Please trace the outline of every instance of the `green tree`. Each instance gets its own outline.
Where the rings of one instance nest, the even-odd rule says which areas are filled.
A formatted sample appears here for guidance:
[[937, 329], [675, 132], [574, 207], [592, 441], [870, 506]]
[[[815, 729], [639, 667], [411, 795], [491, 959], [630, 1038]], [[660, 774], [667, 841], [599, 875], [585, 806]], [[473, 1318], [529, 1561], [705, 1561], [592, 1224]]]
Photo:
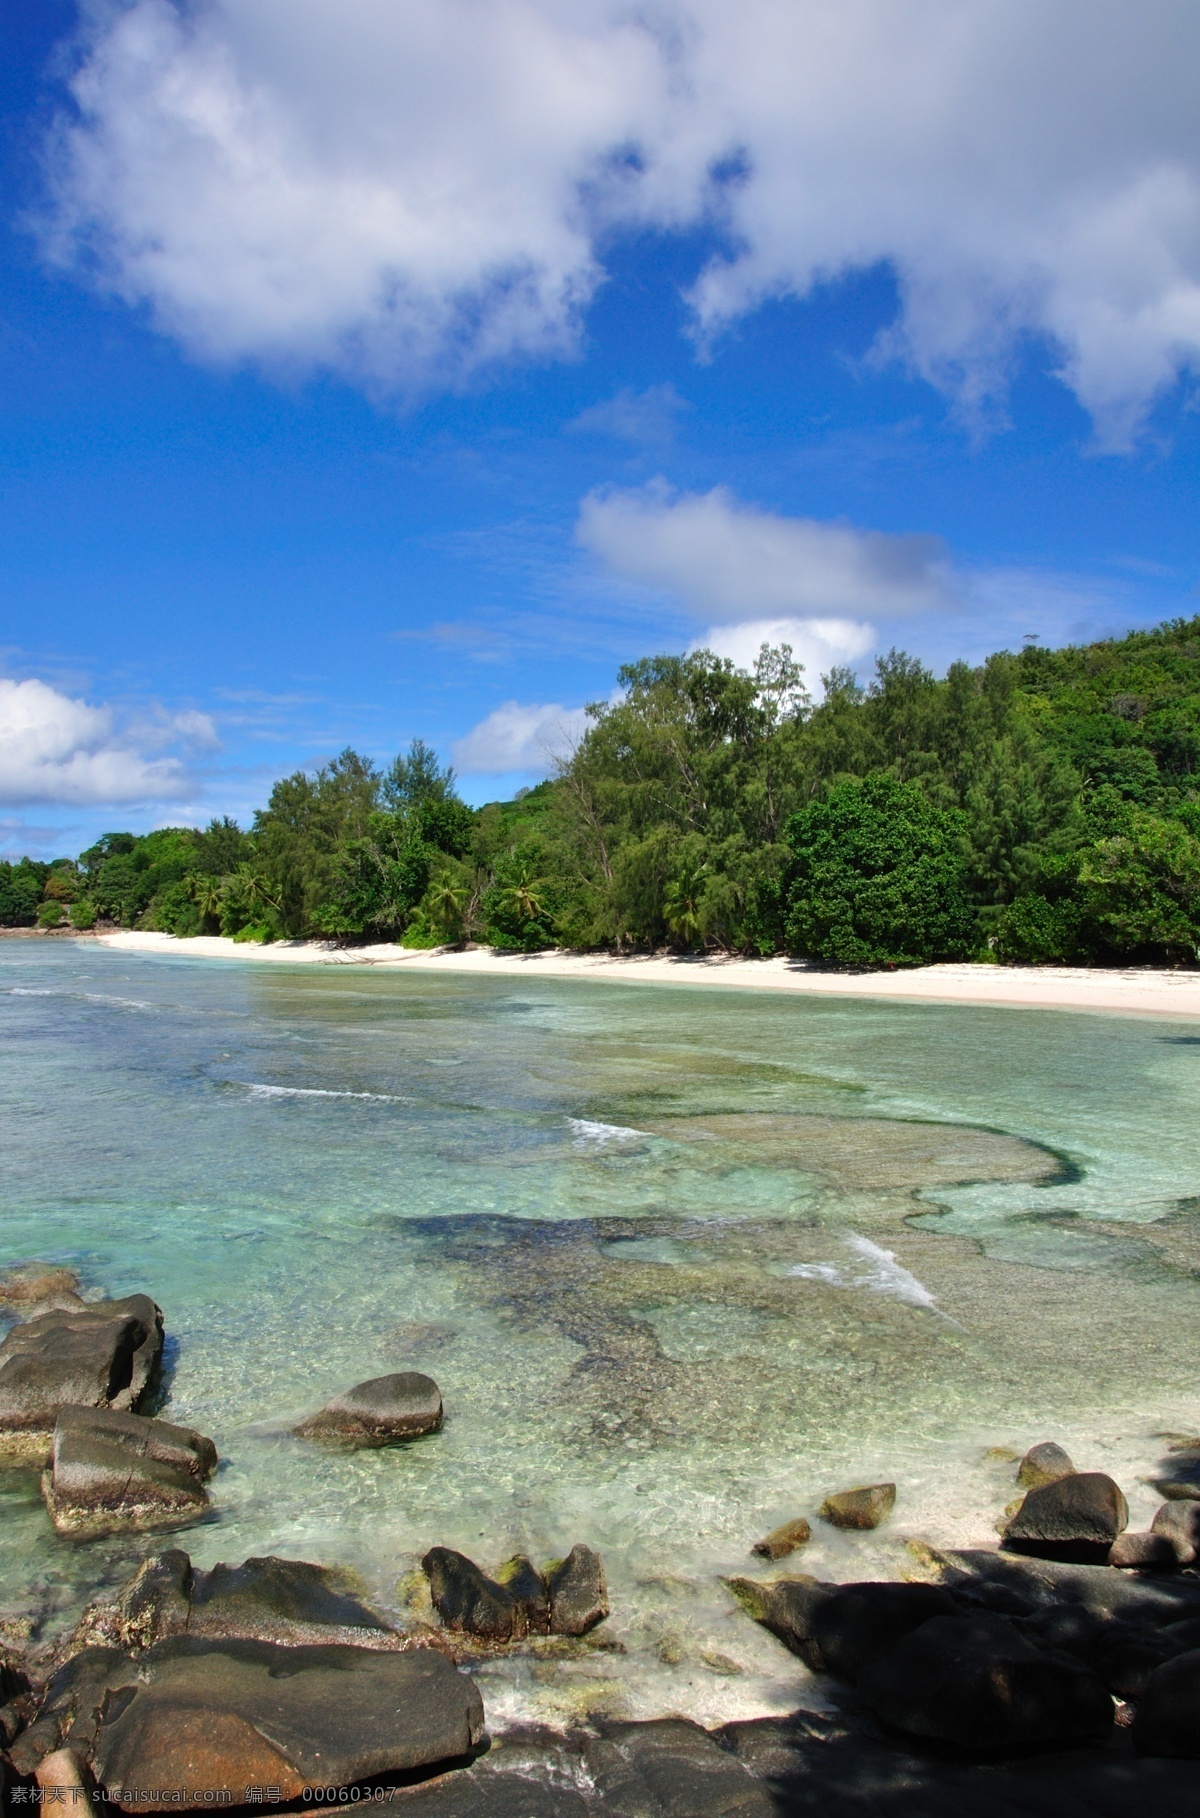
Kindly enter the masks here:
[[972, 951], [976, 922], [967, 893], [967, 875], [963, 854], [964, 818], [959, 812], [933, 808], [920, 787], [883, 774], [836, 786], [825, 799], [793, 816], [785, 835], [792, 856], [786, 880], [785, 939], [790, 952], [836, 964], [854, 966], [907, 965], [960, 957]]

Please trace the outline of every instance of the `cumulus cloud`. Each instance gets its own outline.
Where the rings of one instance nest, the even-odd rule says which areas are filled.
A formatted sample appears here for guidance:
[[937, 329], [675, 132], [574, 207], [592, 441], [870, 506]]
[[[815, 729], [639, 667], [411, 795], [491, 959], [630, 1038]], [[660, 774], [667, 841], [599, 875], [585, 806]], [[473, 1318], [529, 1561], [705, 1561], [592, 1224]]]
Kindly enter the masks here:
[[388, 0], [128, 0], [85, 7], [72, 86], [74, 111], [59, 120], [50, 158], [53, 194], [43, 228], [52, 256], [87, 269], [204, 357], [325, 364], [381, 386], [438, 383], [497, 357], [558, 355], [576, 346], [582, 313], [602, 276], [602, 243], [614, 228], [715, 229], [725, 245], [690, 293], [697, 332], [709, 336], [769, 295], [806, 294], [816, 284], [886, 261], [897, 274], [902, 309], [885, 344], [977, 415], [1002, 395], [1015, 350], [1029, 333], [1050, 337], [1061, 373], [1114, 447], [1130, 440], [1154, 397], [1200, 363], [1200, 10], [1182, 0], [1085, 0], [663, 0], [644, 10], [617, 0], [440, 0], [437, 6], [396, 6]]
[[567, 708], [556, 704], [523, 705], [511, 700], [497, 708], [452, 746], [454, 763], [467, 776], [525, 772], [549, 774], [559, 759], [566, 757], [583, 734], [587, 723], [584, 708]]
[[705, 648], [734, 662], [740, 668], [751, 671], [763, 644], [791, 646], [795, 657], [805, 668], [805, 685], [815, 699], [823, 693], [820, 678], [836, 666], [852, 665], [875, 648], [879, 636], [872, 625], [843, 619], [799, 619], [783, 618], [712, 626], [691, 644], [691, 650]]
[[728, 621], [780, 618], [893, 616], [937, 608], [953, 596], [946, 550], [939, 538], [921, 535], [897, 535], [769, 512], [739, 501], [722, 486], [704, 494], [677, 494], [660, 480], [640, 489], [604, 489], [589, 494], [582, 502], [576, 528], [577, 542], [621, 578], [666, 592], [697, 616]]
[[179, 799], [187, 794], [192, 782], [180, 757], [147, 755], [172, 743], [208, 750], [216, 745], [216, 732], [207, 716], [191, 711], [173, 716], [161, 712], [136, 727], [118, 728], [113, 709], [67, 696], [41, 681], [0, 679], [0, 802], [9, 807], [36, 804], [88, 805], [144, 803]]

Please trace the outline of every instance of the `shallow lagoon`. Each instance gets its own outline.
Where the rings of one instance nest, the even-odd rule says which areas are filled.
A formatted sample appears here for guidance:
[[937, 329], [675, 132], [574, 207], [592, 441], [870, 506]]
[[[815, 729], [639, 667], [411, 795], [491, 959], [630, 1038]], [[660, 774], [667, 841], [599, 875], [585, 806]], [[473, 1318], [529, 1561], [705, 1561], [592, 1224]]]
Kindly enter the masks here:
[[[820, 1533], [798, 1565], [836, 1578], [902, 1570], [905, 1537], [983, 1543], [1012, 1491], [1012, 1471], [984, 1451], [1052, 1436], [1126, 1484], [1136, 1524], [1157, 1500], [1141, 1482], [1163, 1450], [1155, 1434], [1200, 1423], [1200, 1149], [1195, 1140], [1200, 1041], [1183, 1022], [530, 980], [125, 956], [80, 943], [28, 940], [0, 944], [0, 1263], [36, 1257], [74, 1267], [97, 1292], [151, 1291], [167, 1313], [172, 1375], [168, 1414], [213, 1434], [225, 1462], [214, 1486], [220, 1517], [183, 1541], [200, 1565], [271, 1551], [351, 1566], [380, 1605], [402, 1615], [421, 1552], [440, 1541], [494, 1565], [517, 1549], [545, 1559], [583, 1538], [605, 1553], [615, 1614], [586, 1644], [485, 1667], [481, 1683], [492, 1724], [518, 1714], [562, 1721], [584, 1707], [642, 1716], [675, 1709], [707, 1720], [821, 1702], [821, 1686], [733, 1608], [719, 1576], [746, 1569], [749, 1542], [838, 1486], [888, 1476], [900, 1485], [895, 1519], [874, 1537]], [[0, 1473], [0, 1569], [5, 1611], [65, 1624], [95, 1586], [122, 1579], [150, 1543], [70, 1545], [53, 1537], [30, 1473]], [[292, 1438], [289, 1423], [350, 1382], [401, 1367], [425, 1368], [441, 1382], [449, 1413], [443, 1434], [410, 1448], [346, 1456]]]

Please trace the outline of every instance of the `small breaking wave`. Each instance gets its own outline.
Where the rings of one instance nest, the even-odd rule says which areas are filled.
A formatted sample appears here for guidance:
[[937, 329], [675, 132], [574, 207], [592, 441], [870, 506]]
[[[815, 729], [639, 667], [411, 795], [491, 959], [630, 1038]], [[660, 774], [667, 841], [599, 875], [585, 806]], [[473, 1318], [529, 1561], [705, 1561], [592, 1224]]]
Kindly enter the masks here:
[[887, 1295], [935, 1312], [949, 1323], [958, 1326], [958, 1322], [939, 1308], [930, 1290], [913, 1274], [899, 1263], [895, 1254], [861, 1235], [853, 1232], [846, 1235], [846, 1243], [867, 1265], [857, 1270], [831, 1262], [795, 1264], [787, 1270], [789, 1276], [823, 1281], [833, 1286], [862, 1289]]
[[154, 1010], [158, 1006], [143, 1000], [136, 1000], [116, 995], [45, 988], [11, 987], [6, 994], [16, 997], [49, 998], [62, 998], [91, 1003], [112, 1005], [141, 1010]]
[[573, 1148], [585, 1150], [603, 1149], [612, 1146], [624, 1146], [634, 1142], [645, 1140], [647, 1134], [631, 1127], [620, 1126], [592, 1120], [568, 1117], [566, 1121], [573, 1134]]
[[302, 1098], [345, 1099], [392, 1103], [410, 1102], [397, 1095], [360, 1091], [314, 1088], [304, 1088], [253, 1082], [231, 1082], [244, 1088], [253, 1099]]

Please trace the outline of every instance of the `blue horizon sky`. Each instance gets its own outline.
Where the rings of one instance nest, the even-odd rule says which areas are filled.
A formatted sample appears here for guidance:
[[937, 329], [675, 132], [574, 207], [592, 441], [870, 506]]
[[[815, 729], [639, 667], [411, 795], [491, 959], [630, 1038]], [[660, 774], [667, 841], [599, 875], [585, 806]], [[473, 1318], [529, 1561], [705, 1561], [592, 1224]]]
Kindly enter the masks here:
[[[865, 675], [876, 651], [906, 647], [937, 668], [1036, 636], [1046, 643], [1079, 642], [1197, 612], [1196, 498], [1200, 444], [1185, 323], [1142, 341], [1087, 341], [1109, 277], [1011, 325], [1019, 285], [980, 304], [970, 343], [953, 343], [954, 302], [924, 306], [918, 237], [817, 264], [817, 279], [754, 284], [704, 340], [694, 288], [762, 242], [764, 263], [796, 260], [787, 210], [751, 212], [774, 141], [730, 174], [710, 157], [706, 205], [599, 211], [584, 255], [557, 250], [582, 195], [521, 252], [591, 297], [563, 312], [512, 287], [513, 305], [424, 271], [404, 244], [373, 255], [390, 283], [427, 284], [409, 341], [430, 330], [432, 351], [415, 355], [381, 304], [336, 301], [359, 244], [337, 245], [312, 167], [343, 168], [355, 93], [326, 94], [319, 55], [298, 74], [262, 0], [192, 9], [299, 120], [321, 104], [321, 130], [296, 164], [316, 199], [278, 263], [286, 334], [248, 302], [254, 233], [277, 234], [278, 207], [247, 225], [237, 199], [197, 184], [192, 140], [157, 139], [163, 91], [150, 108], [145, 41], [133, 76], [119, 64], [121, 19], [162, 33], [186, 17], [161, 0], [94, 10], [16, 0], [4, 18], [0, 342], [0, 547], [4, 598], [0, 706], [0, 842], [7, 853], [76, 852], [103, 830], [251, 814], [278, 775], [324, 762], [348, 743], [381, 762], [419, 736], [457, 765], [468, 800], [499, 799], [544, 773], [547, 753], [578, 732], [581, 705], [610, 696], [621, 663], [706, 641], [741, 658], [763, 627], [794, 626], [814, 684], [822, 661], [848, 660]], [[171, 232], [210, 209], [212, 236], [168, 262]], [[372, 176], [372, 194], [407, 200], [400, 152]], [[177, 73], [205, 50], [185, 35], [150, 50]], [[1192, 70], [1200, 36], [1161, 1]], [[1017, 259], [1010, 208], [994, 268]], [[870, 172], [844, 180], [850, 205], [878, 179]], [[528, 221], [549, 208], [526, 172]], [[708, 0], [701, 26], [717, 33], [721, 9]]]

